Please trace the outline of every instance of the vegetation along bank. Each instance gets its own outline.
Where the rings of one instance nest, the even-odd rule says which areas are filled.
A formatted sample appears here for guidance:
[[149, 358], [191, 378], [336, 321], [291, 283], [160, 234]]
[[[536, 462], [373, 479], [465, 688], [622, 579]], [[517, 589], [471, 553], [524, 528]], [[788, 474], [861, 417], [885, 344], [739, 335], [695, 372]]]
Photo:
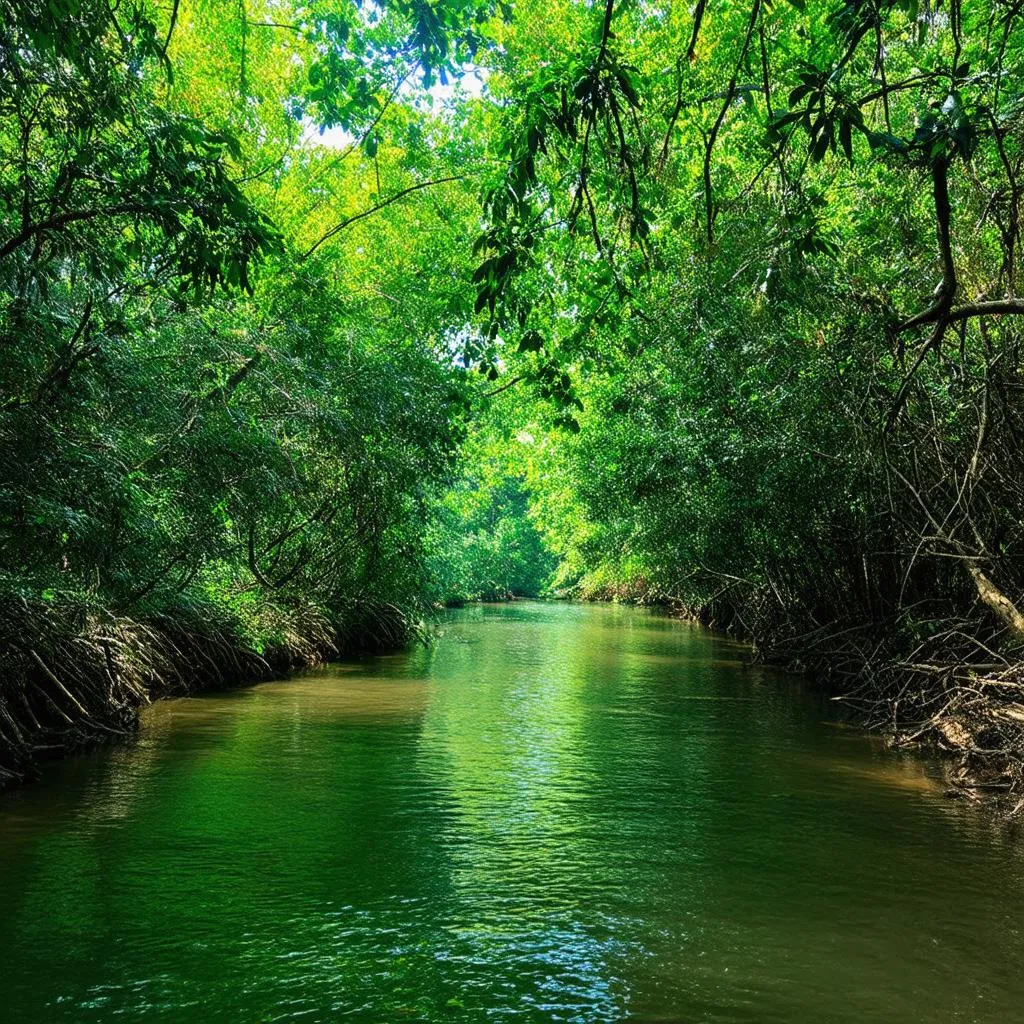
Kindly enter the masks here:
[[130, 728], [140, 705], [155, 695], [273, 675], [357, 648], [407, 643], [436, 604], [538, 591], [666, 601], [752, 640], [761, 656], [814, 670], [863, 717], [901, 742], [956, 750], [966, 794], [998, 794], [1012, 811], [1024, 797], [1024, 387], [1018, 278], [1024, 131], [1024, 15], [1017, 5], [901, 0], [758, 0], [659, 6], [619, 0], [414, 0], [366, 7], [351, 0], [0, 1], [0, 779], [17, 779], [38, 759]]

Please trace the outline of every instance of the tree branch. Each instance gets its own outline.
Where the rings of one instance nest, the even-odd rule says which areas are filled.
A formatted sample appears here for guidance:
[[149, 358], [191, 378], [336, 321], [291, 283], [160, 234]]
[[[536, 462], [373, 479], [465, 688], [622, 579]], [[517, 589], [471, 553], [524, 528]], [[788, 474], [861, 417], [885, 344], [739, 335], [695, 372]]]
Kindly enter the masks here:
[[388, 198], [369, 208], [345, 219], [322, 235], [318, 240], [298, 257], [299, 262], [305, 261], [321, 246], [350, 225], [379, 211], [410, 194], [419, 190], [436, 185], [454, 181], [462, 180], [467, 176], [459, 174], [440, 178], [418, 183], [401, 190]]
[[85, 210], [68, 211], [35, 224], [27, 224], [19, 232], [0, 247], [0, 258], [6, 257], [32, 238], [46, 231], [59, 230], [72, 223], [90, 220], [103, 216], [115, 216], [126, 213], [144, 213], [149, 210], [144, 204], [135, 202]]

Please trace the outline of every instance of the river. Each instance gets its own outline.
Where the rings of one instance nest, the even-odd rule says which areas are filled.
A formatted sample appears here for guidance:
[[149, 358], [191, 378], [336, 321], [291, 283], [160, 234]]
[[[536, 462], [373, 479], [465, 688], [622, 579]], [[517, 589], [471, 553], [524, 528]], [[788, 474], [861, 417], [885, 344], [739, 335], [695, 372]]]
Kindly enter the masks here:
[[741, 646], [654, 613], [629, 608], [524, 602], [454, 611], [431, 646], [224, 694], [163, 702], [147, 710], [139, 741], [47, 766], [39, 783], [0, 795], [0, 1017], [5, 1023], [138, 1021], [259, 1023], [275, 1021], [772, 1022], [789, 1023], [1024, 1022], [1024, 846], [984, 812], [944, 799], [934, 765], [894, 753], [836, 721], [830, 704], [794, 677], [745, 666]]

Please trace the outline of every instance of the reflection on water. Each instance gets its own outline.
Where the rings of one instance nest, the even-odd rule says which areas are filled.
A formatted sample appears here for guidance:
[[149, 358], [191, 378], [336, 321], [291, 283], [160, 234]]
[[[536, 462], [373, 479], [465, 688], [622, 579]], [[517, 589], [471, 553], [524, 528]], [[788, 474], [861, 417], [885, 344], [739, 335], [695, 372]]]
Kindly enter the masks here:
[[163, 703], [149, 710], [139, 743], [50, 767], [40, 785], [0, 796], [0, 1002], [5, 1021], [421, 1021], [1010, 1022], [1023, 1020], [1024, 868], [1019, 846], [977, 811], [944, 801], [932, 769], [830, 723], [829, 706], [792, 678], [745, 667], [738, 646], [651, 613], [614, 607], [526, 603], [454, 612], [434, 646], [220, 696]]

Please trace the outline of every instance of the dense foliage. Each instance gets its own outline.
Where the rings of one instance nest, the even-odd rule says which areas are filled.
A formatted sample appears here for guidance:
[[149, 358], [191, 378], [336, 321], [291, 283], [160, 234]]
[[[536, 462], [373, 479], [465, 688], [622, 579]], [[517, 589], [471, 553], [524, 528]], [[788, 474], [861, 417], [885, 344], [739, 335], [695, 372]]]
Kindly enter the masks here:
[[[547, 505], [563, 581], [586, 593], [668, 599], [755, 639], [767, 654], [831, 669], [911, 736], [930, 734], [999, 766], [1021, 744], [1018, 660], [1024, 633], [1024, 511], [1018, 261], [1024, 126], [1021, 85], [1024, 31], [1017, 6], [882, 0], [696, 5], [693, 11], [608, 2], [601, 12], [568, 4], [554, 22], [565, 33], [553, 49], [540, 45], [553, 23], [517, 5], [517, 39], [504, 56], [503, 182], [488, 194], [480, 300], [493, 331], [518, 337], [516, 370], [552, 399], [569, 437], [535, 457], [539, 509]], [[992, 784], [1020, 784], [1018, 767]]]
[[535, 440], [528, 431], [516, 429], [515, 418], [499, 407], [479, 417], [462, 447], [461, 473], [441, 495], [433, 511], [428, 538], [428, 573], [433, 597], [442, 604], [461, 604], [471, 599], [497, 600], [546, 594], [550, 590], [558, 560], [542, 533], [542, 515], [530, 503], [536, 489], [529, 480], [523, 449]]
[[[487, 278], [502, 326], [521, 318], [544, 339], [541, 351], [578, 370], [585, 407], [579, 441], [563, 448], [564, 474], [575, 482], [590, 546], [576, 549], [582, 578], [626, 575], [698, 607], [733, 589], [768, 600], [768, 618], [796, 615], [804, 625], [888, 620], [924, 600], [938, 613], [993, 615], [1010, 639], [1024, 624], [1013, 603], [1020, 590], [1019, 364], [1016, 296], [1021, 118], [1019, 78], [1022, 38], [1016, 10], [868, 3], [699, 6], [687, 33], [675, 13], [609, 5], [594, 38], [558, 69], [515, 66], [520, 88], [530, 95], [509, 166], [528, 210], [497, 208], [487, 240], [514, 268]], [[531, 217], [564, 224], [563, 278], [537, 296], [535, 240], [521, 233]], [[559, 287], [570, 292], [543, 326], [530, 320]]]
[[[1024, 16], [1013, 3], [966, 6], [958, 0], [757, 0], [676, 6], [632, 2], [418, 0], [377, 6], [346, 0], [180, 0], [160, 5], [141, 0], [0, 0], [0, 569], [5, 601], [25, 614], [5, 647], [14, 678], [56, 679], [65, 648], [31, 646], [31, 636], [107, 636], [109, 623], [217, 643], [248, 656], [299, 664], [357, 641], [396, 642], [429, 604], [548, 591], [671, 601], [755, 638], [766, 651], [870, 678], [898, 703], [917, 727], [951, 706], [978, 745], [960, 684], [993, 676], [1010, 687], [1024, 628], [1024, 466], [1018, 262], [1024, 135]], [[33, 720], [54, 718], [55, 693], [6, 703], [8, 743]], [[95, 664], [116, 677], [109, 650]]]
[[[419, 110], [420, 94], [399, 95], [405, 81], [441, 75], [477, 44], [474, 26], [492, 12], [466, 5], [440, 20], [414, 6], [366, 18], [354, 7], [242, 3], [228, 15], [220, 2], [156, 5], [68, 0], [0, 5], [0, 541], [6, 695], [0, 708], [0, 738], [16, 763], [42, 725], [59, 745], [127, 723], [147, 689], [278, 671], [359, 643], [395, 643], [408, 637], [424, 607], [426, 523], [443, 483], [452, 475], [469, 399], [465, 373], [450, 362], [448, 325], [469, 315], [468, 262], [460, 244], [474, 207], [469, 196], [426, 199], [430, 173], [447, 180], [466, 153], [456, 119]], [[340, 132], [338, 145], [322, 145], [319, 130]]]

